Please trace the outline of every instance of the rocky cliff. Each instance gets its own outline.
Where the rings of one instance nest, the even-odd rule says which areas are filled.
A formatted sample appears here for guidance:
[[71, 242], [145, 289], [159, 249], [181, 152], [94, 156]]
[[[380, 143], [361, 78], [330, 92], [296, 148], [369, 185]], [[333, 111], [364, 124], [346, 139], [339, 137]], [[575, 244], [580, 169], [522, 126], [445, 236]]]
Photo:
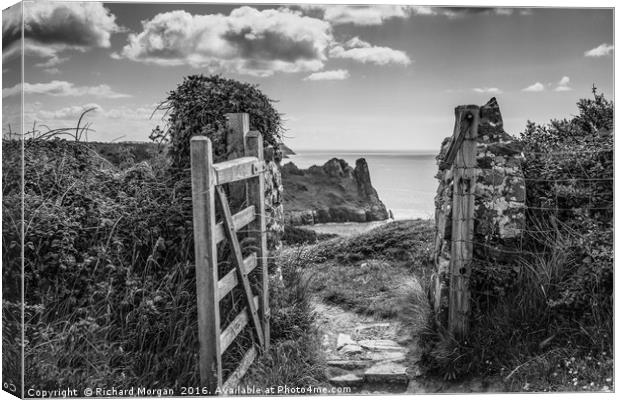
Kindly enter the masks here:
[[329, 222], [363, 222], [384, 220], [389, 217], [388, 211], [379, 198], [371, 183], [368, 166], [364, 158], [357, 159], [354, 169], [341, 159], [333, 158], [321, 166], [313, 166], [305, 170], [300, 169], [294, 164], [290, 162], [282, 166], [281, 171], [284, 190], [283, 196], [285, 223], [293, 225], [300, 225]]

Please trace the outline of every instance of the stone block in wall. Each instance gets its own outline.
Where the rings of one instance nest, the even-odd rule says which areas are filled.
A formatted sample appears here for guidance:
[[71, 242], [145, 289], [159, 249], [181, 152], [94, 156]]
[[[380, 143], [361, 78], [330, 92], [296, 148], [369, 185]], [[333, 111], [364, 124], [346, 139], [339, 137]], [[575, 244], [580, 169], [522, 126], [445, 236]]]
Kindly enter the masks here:
[[[278, 165], [273, 159], [273, 155], [265, 154], [266, 163], [265, 180], [265, 202], [266, 222], [268, 250], [273, 251], [281, 248], [281, 240], [284, 230], [284, 215], [282, 201], [282, 193], [283, 189], [282, 184], [281, 173]], [[268, 148], [266, 154], [273, 150]]]

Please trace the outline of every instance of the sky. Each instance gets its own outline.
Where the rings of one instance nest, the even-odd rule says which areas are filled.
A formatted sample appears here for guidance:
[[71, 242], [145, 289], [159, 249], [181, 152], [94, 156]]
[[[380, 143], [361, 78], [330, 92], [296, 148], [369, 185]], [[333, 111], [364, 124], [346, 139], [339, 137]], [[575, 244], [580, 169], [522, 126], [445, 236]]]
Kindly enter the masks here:
[[259, 89], [273, 99], [286, 124], [284, 142], [295, 150], [397, 150], [438, 151], [443, 138], [452, 134], [455, 107], [461, 104], [482, 104], [496, 96], [503, 114], [505, 130], [515, 136], [524, 129], [527, 119], [541, 123], [575, 115], [577, 99], [590, 96], [592, 85], [613, 100], [613, 9], [517, 8], [461, 8], [387, 5], [373, 6], [310, 5], [202, 4], [164, 3], [37, 2], [24, 4], [24, 76], [21, 84], [19, 57], [22, 50], [19, 7], [3, 11], [3, 132], [19, 125], [20, 91], [24, 93], [25, 130], [74, 126], [83, 109], [94, 108], [86, 117], [93, 130], [87, 140], [108, 141], [146, 141], [155, 125], [166, 126], [161, 114], [152, 111], [188, 74], [215, 74], [259, 85]]

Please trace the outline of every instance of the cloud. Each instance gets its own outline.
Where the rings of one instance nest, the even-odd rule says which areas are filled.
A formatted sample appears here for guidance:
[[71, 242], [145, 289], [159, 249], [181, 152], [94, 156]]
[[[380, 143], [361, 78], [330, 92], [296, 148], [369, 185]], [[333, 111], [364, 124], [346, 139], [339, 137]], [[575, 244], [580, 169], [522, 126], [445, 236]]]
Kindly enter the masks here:
[[4, 98], [18, 94], [23, 90], [24, 94], [29, 95], [71, 96], [81, 96], [88, 95], [98, 97], [115, 99], [131, 97], [131, 95], [116, 92], [111, 89], [109, 85], [103, 84], [95, 86], [75, 86], [72, 82], [54, 80], [47, 83], [30, 83], [18, 84], [12, 87], [6, 88], [2, 90], [2, 97]]
[[[70, 51], [78, 51], [83, 52], [93, 48], [110, 48], [110, 38], [113, 33], [124, 31], [121, 27], [116, 24], [115, 17], [102, 3], [94, 2], [26, 2], [24, 6], [24, 48], [27, 55], [32, 55], [47, 60], [37, 65], [43, 67], [53, 67], [68, 59], [58, 54]], [[21, 46], [21, 12], [12, 11], [11, 13], [3, 13], [3, 61], [19, 53]]]
[[[87, 113], [82, 125], [90, 124], [91, 129], [87, 136], [89, 140], [96, 140], [109, 141], [113, 139], [134, 140], [145, 140], [155, 125], [166, 125], [162, 119], [165, 113], [161, 111], [155, 112], [156, 104], [133, 104], [110, 108], [103, 107], [97, 103], [87, 103], [55, 109], [41, 109], [41, 102], [28, 102], [23, 113], [27, 130], [31, 130], [36, 121], [37, 130], [44, 131], [48, 129], [74, 127], [83, 111], [90, 108], [95, 109]], [[19, 118], [14, 120], [18, 123], [21, 119], [21, 107], [15, 107], [20, 110], [14, 114]], [[3, 102], [3, 114], [10, 110], [4, 105], [8, 102]], [[5, 131], [7, 127], [6, 122], [12, 121], [3, 119]]]
[[270, 9], [259, 11], [250, 7], [244, 6], [231, 11], [229, 15], [218, 14], [194, 15], [180, 10], [158, 14], [153, 18], [142, 23], [142, 32], [129, 35], [128, 44], [118, 53], [113, 54], [113, 57], [166, 66], [185, 65], [212, 70], [222, 70], [259, 76], [268, 76], [276, 72], [303, 72], [320, 70], [325, 65], [327, 48], [334, 41], [330, 23], [287, 9]]
[[493, 87], [485, 87], [483, 88], [474, 88], [473, 90], [478, 93], [501, 94], [502, 92], [499, 88]]
[[561, 79], [558, 83], [558, 85], [554, 90], [559, 92], [564, 91], [571, 91], [572, 89], [573, 88], [569, 87], [570, 79], [568, 76], [565, 76], [561, 78]]
[[407, 65], [411, 64], [411, 60], [405, 52], [381, 46], [375, 46], [356, 37], [347, 41], [344, 45], [337, 45], [330, 49], [329, 55], [334, 58], [340, 58], [351, 59], [359, 62], [380, 65], [394, 64]]
[[305, 11], [316, 12], [318, 16], [335, 25], [349, 24], [365, 26], [376, 25], [380, 25], [387, 20], [397, 18], [405, 18], [414, 13], [414, 8], [410, 6], [394, 5], [361, 5], [357, 6], [345, 5], [302, 5], [298, 6]]
[[545, 88], [543, 84], [539, 82], [537, 82], [527, 87], [522, 89], [522, 91], [529, 92], [541, 92], [545, 90]]
[[343, 69], [335, 70], [317, 72], [313, 73], [305, 78], [304, 80], [316, 81], [323, 80], [343, 80], [348, 79], [350, 75], [348, 71]]
[[[363, 26], [380, 25], [386, 21], [399, 18], [404, 19], [414, 15], [441, 15], [450, 18], [458, 18], [473, 15], [489, 15], [510, 16], [518, 9], [512, 8], [457, 7], [443, 7], [398, 5], [310, 5], [291, 6], [294, 8], [300, 8], [306, 13], [319, 17], [335, 25], [348, 24]], [[522, 9], [520, 15], [525, 15], [527, 9]]]
[[[156, 108], [156, 105], [142, 105], [135, 107], [122, 106], [122, 107], [105, 109], [105, 108], [96, 103], [88, 103], [83, 105], [66, 107], [55, 110], [37, 110], [32, 113], [37, 120], [42, 122], [63, 121], [70, 121], [77, 120], [84, 111], [88, 109], [95, 109], [86, 114], [93, 120], [107, 119], [120, 120], [134, 120], [138, 121], [145, 120], [150, 120]], [[154, 115], [153, 119], [157, 118]]]
[[[452, 19], [461, 18], [474, 15], [491, 16], [509, 16], [513, 15], [515, 11], [519, 10], [518, 8], [514, 8], [500, 7], [496, 8], [492, 7], [414, 7], [414, 12], [421, 15], [438, 15], [445, 16]], [[520, 15], [529, 15], [529, 9], [521, 9], [520, 8]]]
[[612, 51], [614, 48], [614, 46], [606, 43], [604, 43], [592, 49], [585, 52], [584, 55], [587, 57], [601, 57], [610, 55]]
[[99, 113], [104, 109], [96, 103], [89, 103], [81, 106], [71, 106], [52, 111], [40, 110], [35, 113], [35, 119], [44, 123], [51, 120], [77, 120], [81, 116], [83, 112], [89, 109], [95, 109], [91, 111], [86, 115], [92, 116]]

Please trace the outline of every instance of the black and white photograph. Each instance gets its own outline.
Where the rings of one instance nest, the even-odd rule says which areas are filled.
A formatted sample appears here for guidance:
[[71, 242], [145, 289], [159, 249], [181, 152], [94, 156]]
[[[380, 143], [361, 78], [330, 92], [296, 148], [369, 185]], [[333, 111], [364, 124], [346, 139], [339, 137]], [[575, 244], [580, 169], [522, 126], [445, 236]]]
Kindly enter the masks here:
[[615, 394], [614, 332], [614, 172], [615, 10], [613, 2], [550, 4], [489, 3], [419, 4], [258, 3], [82, 0], [6, 2], [2, 14], [2, 398], [120, 398], [234, 396], [412, 396], [533, 393], [596, 394], [607, 399]]

